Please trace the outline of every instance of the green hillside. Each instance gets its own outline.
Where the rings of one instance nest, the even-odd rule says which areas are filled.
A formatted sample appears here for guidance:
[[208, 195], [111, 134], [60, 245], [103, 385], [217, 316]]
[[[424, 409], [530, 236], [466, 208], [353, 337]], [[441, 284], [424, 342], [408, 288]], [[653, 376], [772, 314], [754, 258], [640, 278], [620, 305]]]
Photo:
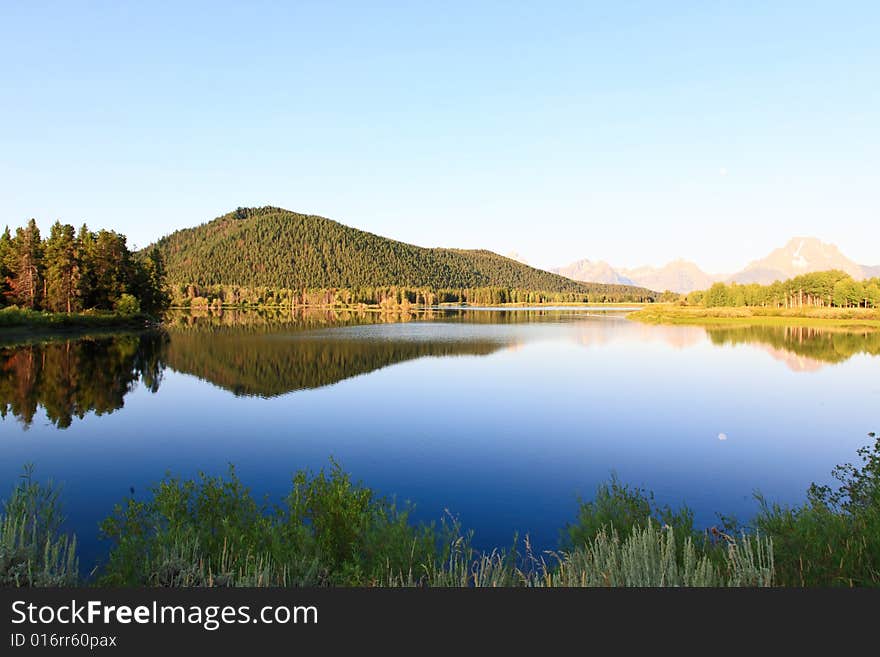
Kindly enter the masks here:
[[581, 283], [531, 267], [491, 252], [419, 247], [358, 230], [322, 217], [300, 214], [274, 207], [239, 209], [200, 226], [177, 231], [156, 243], [165, 259], [169, 284], [207, 286], [224, 285], [300, 289], [396, 286], [433, 289], [502, 287], [553, 292], [625, 294], [651, 295], [651, 291], [624, 286]]

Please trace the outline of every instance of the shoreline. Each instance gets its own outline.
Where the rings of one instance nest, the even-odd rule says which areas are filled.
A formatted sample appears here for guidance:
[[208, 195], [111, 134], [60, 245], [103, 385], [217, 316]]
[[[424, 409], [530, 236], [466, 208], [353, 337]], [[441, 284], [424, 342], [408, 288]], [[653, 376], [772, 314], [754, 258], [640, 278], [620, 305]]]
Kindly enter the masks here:
[[668, 305], [658, 305], [648, 308], [644, 308], [626, 315], [630, 320], [653, 325], [674, 325], [781, 326], [827, 328], [880, 330], [880, 311], [860, 309], [830, 309], [826, 308], [804, 309], [780, 309], [776, 312], [770, 312], [774, 309], [743, 307], [721, 307], [717, 308], [683, 307]]
[[38, 311], [4, 310], [0, 312], [0, 344], [38, 342], [48, 339], [71, 337], [83, 337], [93, 334], [100, 334], [124, 331], [141, 331], [159, 327], [159, 323], [153, 318], [145, 314], [124, 315], [112, 313], [46, 313]]
[[391, 305], [367, 304], [266, 304], [257, 305], [239, 304], [172, 305], [167, 309], [172, 311], [233, 310], [300, 309], [343, 310], [347, 311], [364, 310], [371, 310], [395, 312], [413, 310], [474, 309], [503, 307], [515, 308], [522, 307], [539, 309], [544, 308], [563, 307], [607, 308], [611, 309], [620, 308], [626, 309], [635, 307], [644, 308], [649, 305], [641, 302], [597, 302], [593, 303], [583, 302], [553, 302], [539, 303], [517, 302], [506, 302], [494, 304], [476, 304], [452, 302], [445, 302], [433, 305], [413, 304], [404, 305], [400, 304]]
[[[726, 326], [783, 326], [852, 330], [880, 330], [880, 310], [866, 309], [777, 309], [742, 307], [683, 307], [669, 304], [559, 302], [555, 303], [531, 303], [519, 302], [487, 305], [443, 303], [432, 306], [414, 305], [381, 306], [377, 305], [317, 305], [313, 304], [275, 305], [171, 306], [168, 311], [195, 313], [283, 311], [311, 310], [347, 312], [366, 312], [391, 314], [462, 310], [480, 311], [585, 309], [599, 312], [608, 311], [626, 312], [625, 319], [651, 325]], [[53, 313], [19, 310], [10, 318], [10, 311], [0, 311], [0, 344], [12, 342], [36, 342], [47, 339], [84, 336], [95, 333], [102, 334], [118, 331], [136, 331], [160, 328], [166, 322], [141, 313], [134, 315], [121, 315], [113, 313]]]

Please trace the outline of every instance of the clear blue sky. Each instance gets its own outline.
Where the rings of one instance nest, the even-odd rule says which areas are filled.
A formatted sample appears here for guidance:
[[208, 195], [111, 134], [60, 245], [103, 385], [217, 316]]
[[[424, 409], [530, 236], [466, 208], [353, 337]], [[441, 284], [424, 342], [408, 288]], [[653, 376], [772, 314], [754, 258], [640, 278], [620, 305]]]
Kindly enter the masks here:
[[44, 228], [56, 219], [121, 230], [140, 246], [174, 229], [197, 224], [240, 206], [271, 204], [333, 218], [353, 226], [414, 243], [517, 251], [536, 266], [548, 267], [587, 257], [629, 267], [685, 257], [712, 271], [734, 271], [795, 235], [814, 235], [838, 244], [846, 254], [865, 264], [880, 264], [880, 13], [879, 2], [464, 2], [458, 3], [280, 2], [55, 2], [0, 0], [0, 221], [16, 225], [34, 215]]

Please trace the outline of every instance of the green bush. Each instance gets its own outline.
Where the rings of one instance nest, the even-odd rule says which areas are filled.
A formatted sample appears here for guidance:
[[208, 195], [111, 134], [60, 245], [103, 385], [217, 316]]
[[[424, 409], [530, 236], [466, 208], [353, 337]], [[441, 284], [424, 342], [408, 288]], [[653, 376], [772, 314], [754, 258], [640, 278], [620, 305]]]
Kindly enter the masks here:
[[134, 315], [140, 313], [141, 311], [140, 303], [136, 297], [130, 294], [124, 292], [114, 304], [115, 311], [123, 315]]
[[433, 526], [409, 524], [408, 510], [398, 510], [394, 504], [351, 480], [335, 462], [329, 471], [312, 474], [302, 470], [294, 475], [291, 492], [279, 507], [258, 503], [240, 481], [231, 466], [227, 478], [201, 475], [197, 481], [167, 478], [152, 490], [150, 499], [142, 502], [130, 499], [101, 524], [102, 534], [114, 543], [101, 582], [110, 585], [170, 585], [213, 581], [232, 582], [253, 581], [258, 571], [266, 583], [314, 585], [364, 585], [378, 582], [388, 570], [406, 571], [434, 557], [438, 545]]
[[790, 507], [770, 503], [760, 496], [761, 509], [755, 521], [756, 528], [773, 538], [777, 559], [777, 582], [790, 586], [880, 586], [880, 438], [874, 444], [857, 450], [862, 462], [861, 466], [846, 464], [834, 469], [833, 474], [840, 484], [837, 489], [813, 484], [808, 491], [808, 502], [802, 506]]
[[567, 526], [562, 537], [562, 547], [572, 548], [588, 544], [594, 540], [601, 532], [613, 530], [625, 539], [636, 527], [643, 527], [652, 520], [662, 526], [672, 527], [679, 535], [695, 537], [692, 511], [686, 506], [674, 511], [670, 506], [658, 507], [652, 492], [621, 483], [614, 474], [610, 481], [599, 485], [594, 499], [580, 502], [576, 521]]

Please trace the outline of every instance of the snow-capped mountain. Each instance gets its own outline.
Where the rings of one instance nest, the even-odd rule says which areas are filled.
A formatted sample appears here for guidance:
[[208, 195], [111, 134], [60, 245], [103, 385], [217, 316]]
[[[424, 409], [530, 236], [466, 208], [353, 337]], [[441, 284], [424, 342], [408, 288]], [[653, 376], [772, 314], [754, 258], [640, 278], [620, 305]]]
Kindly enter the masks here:
[[869, 266], [861, 265], [843, 255], [835, 245], [825, 243], [815, 237], [797, 237], [790, 240], [784, 247], [774, 250], [764, 258], [752, 262], [743, 270], [733, 275], [711, 274], [705, 272], [694, 263], [684, 260], [675, 260], [662, 267], [645, 266], [633, 269], [617, 269], [603, 261], [581, 260], [553, 271], [578, 281], [605, 283], [631, 284], [659, 291], [669, 290], [680, 293], [709, 288], [714, 283], [720, 281], [728, 282], [770, 284], [777, 280], [785, 280], [801, 274], [834, 269], [841, 270], [858, 280], [880, 276], [880, 266]]
[[578, 281], [613, 284], [633, 285], [635, 283], [629, 278], [620, 274], [606, 262], [602, 261], [592, 261], [588, 259], [584, 259], [575, 262], [563, 267], [551, 270], [553, 272]]
[[821, 242], [818, 238], [804, 237], [792, 238], [784, 247], [775, 250], [766, 257], [752, 262], [746, 268], [728, 280], [740, 283], [753, 283], [768, 284], [778, 280], [785, 280], [801, 274], [835, 269], [844, 271], [855, 279], [869, 278], [869, 269], [858, 264], [843, 255], [836, 246]]

